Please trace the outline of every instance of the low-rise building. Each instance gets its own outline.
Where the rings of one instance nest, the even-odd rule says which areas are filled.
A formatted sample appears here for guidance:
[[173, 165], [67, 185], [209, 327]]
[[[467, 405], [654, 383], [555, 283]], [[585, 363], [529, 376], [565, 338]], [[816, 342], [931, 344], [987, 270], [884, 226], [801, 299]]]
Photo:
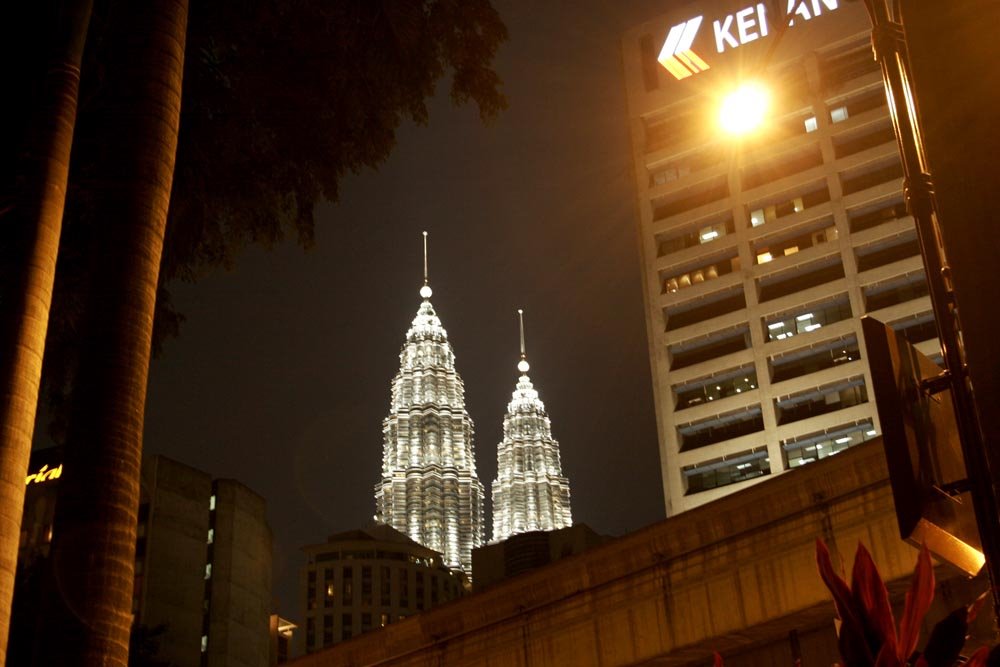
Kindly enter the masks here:
[[326, 542], [305, 547], [307, 562], [302, 571], [303, 608], [301, 616], [305, 623], [304, 648], [307, 654], [377, 628], [388, 625], [462, 595], [468, 582], [464, 575], [445, 566], [439, 553], [422, 546], [389, 526], [379, 524], [369, 528], [347, 531], [330, 536]]

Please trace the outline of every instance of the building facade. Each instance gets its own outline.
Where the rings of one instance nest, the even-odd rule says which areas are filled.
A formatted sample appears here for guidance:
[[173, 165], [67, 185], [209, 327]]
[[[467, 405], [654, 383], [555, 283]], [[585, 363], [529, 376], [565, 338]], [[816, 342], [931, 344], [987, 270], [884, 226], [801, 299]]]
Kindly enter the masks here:
[[497, 477], [492, 484], [493, 516], [493, 541], [502, 541], [515, 534], [533, 531], [550, 531], [572, 526], [569, 482], [562, 472], [559, 444], [552, 436], [551, 423], [544, 406], [528, 375], [530, 366], [526, 358], [524, 339], [523, 314], [519, 309], [521, 337], [521, 357], [517, 366], [520, 376], [506, 411], [503, 424], [503, 438], [498, 447]]
[[[178, 667], [266, 667], [269, 663], [269, 622], [271, 599], [271, 536], [264, 499], [236, 480], [220, 479], [162, 456], [145, 457], [142, 464], [133, 603], [134, 630], [149, 640], [150, 658]], [[47, 563], [59, 479], [63, 474], [59, 449], [53, 448], [34, 453], [28, 476], [13, 624], [20, 628], [18, 637], [12, 640], [11, 664], [34, 664], [35, 645], [46, 640], [44, 624], [30, 598], [48, 572]]]
[[420, 292], [422, 302], [408, 331], [400, 356], [400, 370], [392, 381], [390, 411], [383, 423], [383, 457], [381, 479], [375, 488], [376, 521], [391, 527], [431, 550], [441, 553], [447, 566], [471, 573], [471, 551], [483, 542], [484, 489], [476, 473], [472, 420], [465, 408], [464, 385], [455, 368], [455, 355], [447, 334], [430, 301], [432, 292], [425, 280]]
[[302, 573], [304, 636], [304, 651], [310, 653], [398, 621], [462, 595], [466, 581], [462, 575], [445, 567], [440, 554], [420, 545], [389, 526], [377, 525], [371, 528], [332, 535], [325, 543], [304, 547], [308, 559]]
[[[902, 173], [879, 69], [872, 56], [869, 23], [863, 5], [837, 0], [808, 0], [797, 4], [790, 28], [779, 29], [786, 17], [769, 15], [776, 4], [718, 0], [683, 5], [626, 33], [622, 46], [636, 182], [639, 237], [665, 499], [668, 516], [687, 510], [766, 478], [825, 457], [873, 437], [880, 432], [859, 318], [869, 315], [904, 333], [925, 355], [941, 358], [915, 229], [903, 203]], [[721, 96], [746, 80], [756, 80], [772, 91], [767, 122], [758, 133], [738, 140], [721, 132], [716, 121]]]

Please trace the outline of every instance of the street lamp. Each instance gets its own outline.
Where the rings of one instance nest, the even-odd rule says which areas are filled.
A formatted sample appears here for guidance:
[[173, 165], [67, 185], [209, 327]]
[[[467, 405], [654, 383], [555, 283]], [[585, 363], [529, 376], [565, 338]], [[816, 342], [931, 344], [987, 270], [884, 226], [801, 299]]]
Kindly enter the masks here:
[[767, 89], [762, 85], [756, 82], [747, 82], [742, 84], [723, 98], [719, 111], [719, 123], [723, 130], [732, 135], [741, 136], [751, 133], [760, 127], [764, 121], [770, 104], [770, 96]]
[[1000, 527], [997, 489], [992, 478], [993, 461], [984, 443], [964, 347], [958, 303], [938, 218], [933, 186], [924, 150], [922, 133], [911, 86], [905, 35], [898, 1], [887, 5], [887, 0], [863, 0], [872, 24], [872, 40], [874, 55], [881, 69], [890, 114], [904, 171], [904, 194], [908, 209], [913, 217], [926, 269], [932, 307], [935, 317], [945, 369], [938, 376], [925, 381], [920, 389], [928, 396], [949, 389], [967, 476], [967, 487], [971, 494], [996, 615], [1000, 619]]

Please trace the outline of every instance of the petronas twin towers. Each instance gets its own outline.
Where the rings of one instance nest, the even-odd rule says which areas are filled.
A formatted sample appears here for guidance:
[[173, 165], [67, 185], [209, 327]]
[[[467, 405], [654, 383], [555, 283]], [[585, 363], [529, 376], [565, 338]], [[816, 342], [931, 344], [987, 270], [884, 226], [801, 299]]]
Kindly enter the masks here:
[[[420, 294], [423, 300], [407, 333], [400, 357], [400, 369], [392, 381], [390, 411], [383, 423], [383, 458], [381, 480], [375, 487], [376, 521], [393, 527], [423, 545], [442, 553], [446, 564], [471, 574], [471, 550], [482, 545], [484, 537], [484, 489], [476, 473], [472, 421], [465, 407], [464, 385], [455, 368], [455, 356], [446, 332], [431, 303], [432, 290], [427, 283], [426, 236], [424, 232], [425, 278]], [[493, 541], [499, 541], [519, 532], [565, 528], [572, 524], [568, 479], [562, 475], [558, 442], [552, 438], [550, 421], [527, 374], [529, 367], [525, 353], [522, 320], [520, 375], [504, 418], [502, 442], [497, 447], [498, 474], [493, 483]]]

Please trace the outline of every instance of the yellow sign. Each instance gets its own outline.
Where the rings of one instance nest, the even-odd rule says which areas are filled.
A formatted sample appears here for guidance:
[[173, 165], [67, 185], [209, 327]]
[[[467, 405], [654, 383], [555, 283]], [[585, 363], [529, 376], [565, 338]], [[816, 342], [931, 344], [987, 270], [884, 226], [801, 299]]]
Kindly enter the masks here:
[[35, 473], [27, 475], [25, 482], [27, 486], [33, 483], [41, 483], [59, 478], [62, 473], [63, 466], [60, 463], [59, 466], [51, 469], [48, 468], [48, 465], [44, 465]]

